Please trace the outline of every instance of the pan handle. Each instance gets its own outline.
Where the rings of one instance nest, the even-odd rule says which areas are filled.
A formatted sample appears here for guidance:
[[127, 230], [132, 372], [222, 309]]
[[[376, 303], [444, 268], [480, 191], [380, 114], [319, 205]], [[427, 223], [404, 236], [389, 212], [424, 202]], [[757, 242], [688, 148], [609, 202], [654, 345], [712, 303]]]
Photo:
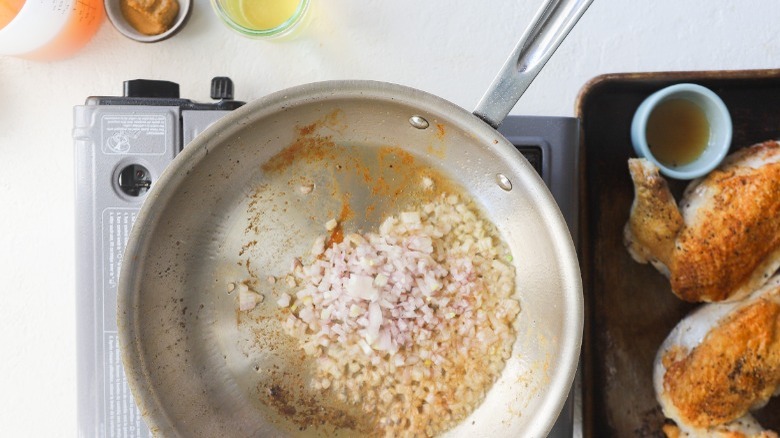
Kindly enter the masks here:
[[478, 104], [474, 114], [495, 128], [499, 126], [555, 51], [590, 5], [593, 0], [546, 0], [538, 12], [489, 88]]

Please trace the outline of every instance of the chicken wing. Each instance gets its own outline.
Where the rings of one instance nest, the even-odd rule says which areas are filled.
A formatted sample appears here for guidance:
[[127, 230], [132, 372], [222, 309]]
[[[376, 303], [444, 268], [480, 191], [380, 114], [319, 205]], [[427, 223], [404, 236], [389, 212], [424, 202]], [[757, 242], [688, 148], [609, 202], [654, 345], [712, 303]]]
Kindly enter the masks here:
[[683, 300], [693, 302], [711, 302], [739, 300], [758, 288], [780, 267], [780, 142], [769, 141], [739, 151], [729, 156], [720, 167], [701, 179], [692, 182], [686, 190], [678, 208], [665, 180], [659, 175], [657, 167], [645, 159], [629, 159], [629, 168], [636, 190], [629, 220], [624, 230], [624, 238], [627, 248], [634, 259], [641, 263], [651, 263], [670, 279], [673, 292]]

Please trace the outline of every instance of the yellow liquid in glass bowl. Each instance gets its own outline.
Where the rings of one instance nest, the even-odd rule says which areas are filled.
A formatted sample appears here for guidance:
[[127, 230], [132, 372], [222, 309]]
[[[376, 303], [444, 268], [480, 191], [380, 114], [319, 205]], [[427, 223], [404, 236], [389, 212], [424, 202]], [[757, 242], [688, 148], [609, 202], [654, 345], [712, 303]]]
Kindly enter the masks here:
[[298, 9], [301, 0], [228, 0], [223, 2], [223, 6], [228, 14], [232, 17], [237, 24], [252, 30], [268, 30], [276, 28], [282, 25], [293, 17]]

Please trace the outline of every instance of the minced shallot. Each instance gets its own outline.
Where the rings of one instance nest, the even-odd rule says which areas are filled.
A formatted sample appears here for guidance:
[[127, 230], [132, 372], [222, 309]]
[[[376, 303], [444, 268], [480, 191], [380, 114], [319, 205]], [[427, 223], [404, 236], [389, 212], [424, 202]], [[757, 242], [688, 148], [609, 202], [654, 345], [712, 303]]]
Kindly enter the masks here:
[[[441, 195], [433, 201], [387, 218], [376, 233], [345, 234], [341, 242], [333, 242], [326, 247], [326, 235], [316, 239], [309, 256], [292, 262], [295, 293], [281, 295], [276, 303], [289, 311], [284, 330], [299, 340], [306, 354], [316, 359], [315, 388], [333, 392], [340, 400], [361, 405], [365, 413], [376, 416], [377, 425], [386, 436], [436, 435], [450, 428], [465, 418], [481, 401], [500, 373], [511, 353], [515, 338], [513, 322], [520, 310], [519, 302], [513, 298], [515, 273], [510, 254], [490, 224], [479, 217], [474, 209], [454, 195]], [[330, 220], [325, 229], [332, 230], [336, 225]]]

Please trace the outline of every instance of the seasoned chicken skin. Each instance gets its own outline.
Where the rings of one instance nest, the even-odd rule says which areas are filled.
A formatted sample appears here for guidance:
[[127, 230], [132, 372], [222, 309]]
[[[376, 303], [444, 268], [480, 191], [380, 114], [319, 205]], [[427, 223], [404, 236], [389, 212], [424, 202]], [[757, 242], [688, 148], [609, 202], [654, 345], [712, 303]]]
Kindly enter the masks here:
[[692, 182], [686, 190], [678, 208], [665, 180], [659, 175], [657, 167], [645, 159], [630, 159], [628, 164], [635, 189], [635, 196], [629, 220], [624, 230], [624, 238], [627, 248], [634, 259], [641, 263], [651, 263], [670, 279], [673, 292], [683, 300], [691, 302], [711, 302], [739, 300], [758, 288], [780, 267], [780, 142], [770, 141], [743, 149], [729, 156], [720, 167], [701, 179]]
[[749, 415], [749, 411], [763, 406], [771, 396], [780, 391], [780, 275], [772, 278], [769, 283], [743, 301], [721, 304], [707, 304], [689, 315], [676, 326], [658, 350], [654, 368], [654, 387], [656, 395], [665, 415], [676, 423], [663, 428], [669, 438], [678, 436], [703, 437], [717, 436], [726, 437], [777, 437], [774, 432], [762, 430], [759, 424]]

